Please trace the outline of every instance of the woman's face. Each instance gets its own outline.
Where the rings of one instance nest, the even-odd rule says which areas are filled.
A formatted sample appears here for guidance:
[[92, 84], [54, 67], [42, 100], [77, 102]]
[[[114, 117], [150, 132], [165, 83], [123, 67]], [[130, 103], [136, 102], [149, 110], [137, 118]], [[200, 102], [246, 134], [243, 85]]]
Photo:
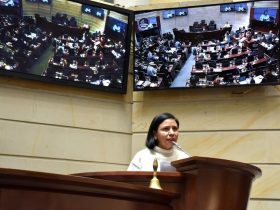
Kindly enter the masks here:
[[157, 140], [158, 144], [159, 147], [167, 150], [171, 149], [173, 146], [172, 141], [177, 141], [179, 130], [178, 126], [175, 120], [173, 119], [166, 119], [160, 124], [156, 132], [154, 132], [154, 138]]

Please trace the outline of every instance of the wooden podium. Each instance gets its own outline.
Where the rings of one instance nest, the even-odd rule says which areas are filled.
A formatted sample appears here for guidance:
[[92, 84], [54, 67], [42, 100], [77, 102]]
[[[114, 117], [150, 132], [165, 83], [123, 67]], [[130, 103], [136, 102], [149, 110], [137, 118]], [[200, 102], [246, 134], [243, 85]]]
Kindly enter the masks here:
[[152, 176], [152, 172], [129, 172], [125, 171], [113, 172], [95, 172], [70, 175], [62, 175], [11, 169], [0, 169], [0, 209], [11, 210], [109, 210], [138, 210], [142, 209], [149, 210], [237, 210], [246, 210], [252, 181], [257, 177], [261, 175], [261, 170], [254, 166], [248, 164], [232, 161], [219, 159], [200, 157], [193, 157], [172, 162], [172, 165], [176, 168], [178, 172], [159, 172], [158, 177], [164, 190], [149, 189], [148, 187]]

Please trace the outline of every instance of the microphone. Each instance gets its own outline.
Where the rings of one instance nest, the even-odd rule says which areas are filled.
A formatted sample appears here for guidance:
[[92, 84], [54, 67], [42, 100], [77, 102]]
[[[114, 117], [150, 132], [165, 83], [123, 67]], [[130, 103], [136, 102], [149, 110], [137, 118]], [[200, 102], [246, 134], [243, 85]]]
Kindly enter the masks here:
[[174, 141], [172, 141], [172, 144], [181, 151], [190, 157], [191, 155], [184, 151], [179, 144]]

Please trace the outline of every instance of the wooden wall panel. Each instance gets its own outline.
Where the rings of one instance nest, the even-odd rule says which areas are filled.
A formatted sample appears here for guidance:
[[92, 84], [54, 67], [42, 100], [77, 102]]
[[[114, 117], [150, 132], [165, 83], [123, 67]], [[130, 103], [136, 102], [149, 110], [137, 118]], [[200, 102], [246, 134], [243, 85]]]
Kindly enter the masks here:
[[51, 7], [52, 9], [51, 5], [39, 4], [38, 5], [38, 9], [37, 13], [41, 15], [42, 16], [49, 18], [51, 21]]
[[[280, 143], [279, 139], [280, 131], [247, 131], [225, 132], [186, 132], [180, 131], [180, 135], [178, 141], [182, 148], [189, 153], [194, 156], [204, 156], [228, 159], [244, 162], [251, 163], [271, 163], [276, 164], [280, 163], [280, 158], [279, 151]], [[133, 134], [132, 147], [132, 156], [138, 151], [143, 148], [144, 148], [146, 136], [146, 133], [139, 133], [137, 134]]]
[[248, 210], [279, 210], [280, 208], [280, 200], [250, 200], [248, 206]]
[[57, 13], [64, 14], [64, 13], [70, 16], [72, 15], [77, 17], [79, 16], [81, 11], [80, 10], [80, 4], [73, 2], [65, 0], [55, 0], [57, 1], [53, 1], [52, 6], [52, 14], [55, 15]]
[[113, 18], [121, 20], [122, 22], [127, 23], [128, 21], [128, 17], [124, 15], [120, 14], [122, 13], [113, 12], [115, 11], [110, 11], [110, 12], [109, 16], [113, 17]]
[[17, 122], [4, 120], [0, 120], [1, 134], [0, 139], [1, 145], [0, 150], [0, 154], [15, 155], [28, 156], [46, 158], [52, 158], [76, 160], [89, 161], [103, 162], [123, 164], [127, 164], [130, 160], [130, 154], [126, 151], [129, 151], [131, 147], [129, 134], [114, 133], [97, 131], [86, 129], [80, 129], [68, 127], [53, 126], [49, 125], [33, 124], [22, 122]]
[[31, 3], [26, 1], [22, 1], [23, 13], [24, 16], [34, 16], [34, 13], [36, 13], [38, 9], [38, 4], [36, 3]]
[[130, 104], [131, 93], [125, 95], [119, 94], [45, 83], [33, 81], [1, 77], [0, 80], [0, 125], [0, 167], [15, 168], [30, 170], [35, 170], [57, 173], [74, 173], [90, 171], [103, 171], [126, 170], [128, 164], [130, 160], [131, 138], [131, 102]]
[[[280, 111], [280, 86], [227, 88], [214, 89], [134, 92], [132, 95], [132, 80], [130, 75], [129, 92], [125, 95], [105, 93], [98, 93], [94, 91], [53, 85], [42, 85], [37, 82], [14, 82], [14, 79], [6, 79], [10, 85], [19, 85], [18, 89], [0, 84], [0, 167], [14, 168], [67, 174], [80, 172], [126, 170], [128, 164], [135, 152], [143, 148], [147, 131], [150, 123], [155, 114], [168, 111], [175, 114], [181, 122], [179, 142], [184, 149], [194, 155], [215, 157], [235, 160], [255, 164], [263, 170], [263, 176], [254, 182], [248, 209], [253, 210], [280, 210], [280, 185], [278, 175], [280, 171], [279, 138], [280, 124], [278, 118]], [[186, 1], [178, 3], [162, 0], [151, 0], [142, 3], [152, 3], [153, 7], [162, 8], [172, 4], [174, 7], [192, 5], [200, 5], [209, 3], [209, 1]], [[64, 0], [56, 0], [53, 6], [52, 14], [69, 9], [70, 15], [78, 14], [79, 8]], [[36, 4], [32, 6], [23, 1], [23, 5], [26, 9], [26, 15], [38, 9]], [[215, 0], [210, 3], [233, 2], [229, 0]], [[129, 3], [122, 1], [121, 6]], [[145, 7], [138, 6], [137, 11]], [[131, 73], [134, 67], [130, 66]], [[149, 4], [146, 8], [151, 9]]]
[[278, 209], [280, 204], [280, 184], [278, 176], [280, 168], [279, 137], [280, 132], [278, 116], [280, 113], [280, 86], [268, 86], [264, 87], [216, 89], [198, 90], [181, 90], [159, 91], [135, 92], [133, 96], [133, 125], [132, 150], [131, 158], [138, 151], [144, 147], [147, 130], [153, 117], [157, 114], [163, 112], [170, 112], [175, 114], [178, 118], [180, 122], [180, 132], [179, 143], [185, 150], [193, 155], [229, 159], [254, 164], [262, 169], [263, 175], [254, 182], [252, 187], [250, 205], [248, 209], [253, 210], [274, 209]]
[[102, 20], [91, 15], [85, 14], [81, 14], [80, 17], [81, 15], [80, 21], [80, 25], [85, 24], [90, 24], [89, 27], [90, 25], [90, 30], [93, 32], [100, 31], [102, 34], [104, 31], [106, 18], [107, 16], [108, 10], [106, 10], [104, 11], [105, 15], [104, 16], [104, 20]]
[[18, 156], [4, 155], [0, 155], [0, 164], [1, 168], [9, 168], [27, 170], [46, 172], [62, 174], [69, 174], [86, 172], [103, 171], [119, 171], [126, 170], [127, 165], [117, 164], [112, 164], [103, 162], [85, 161], [64, 160], [52, 158], [44, 158], [28, 157]]
[[[20, 90], [9, 87], [1, 87], [0, 102], [0, 110], [6, 110], [1, 112], [0, 113], [0, 119], [16, 120], [37, 123], [66, 126], [99, 130], [111, 131], [127, 133], [131, 133], [131, 104], [113, 100], [103, 100], [87, 97], [79, 97], [80, 94], [70, 96], [66, 96], [59, 92], [55, 94], [38, 91], [34, 91], [26, 89]], [[81, 88], [80, 91], [84, 91]]]
[[280, 164], [271, 165], [264, 165], [266, 164], [259, 165], [257, 164], [256, 166], [262, 169], [262, 175], [263, 176], [258, 179], [256, 179], [252, 189], [252, 193], [251, 194], [253, 198], [264, 199], [271, 199], [278, 200], [280, 203], [280, 181], [279, 177], [280, 171]]
[[[155, 95], [152, 100], [150, 97], [152, 94], [148, 93], [147, 101], [145, 97], [143, 102], [135, 102], [133, 106], [133, 119], [136, 119], [133, 125], [133, 131], [136, 132], [146, 131], [147, 130], [152, 117], [161, 112], [170, 112], [175, 114], [181, 122], [180, 129], [184, 131], [196, 131], [219, 130], [231, 130], [264, 129], [280, 129], [280, 124], [278, 119], [276, 116], [280, 115], [280, 97], [260, 95], [256, 97], [245, 96], [228, 98], [216, 98], [214, 94], [210, 100], [204, 99], [190, 100], [178, 98], [174, 92], [170, 91], [165, 93], [165, 98], [163, 98], [163, 94], [159, 99]], [[197, 92], [197, 95], [204, 96], [203, 89], [201, 92]], [[186, 90], [185, 95], [189, 94]], [[277, 94], [280, 94], [279, 89]], [[212, 96], [208, 95], [207, 98]], [[272, 87], [268, 87], [270, 90]]]

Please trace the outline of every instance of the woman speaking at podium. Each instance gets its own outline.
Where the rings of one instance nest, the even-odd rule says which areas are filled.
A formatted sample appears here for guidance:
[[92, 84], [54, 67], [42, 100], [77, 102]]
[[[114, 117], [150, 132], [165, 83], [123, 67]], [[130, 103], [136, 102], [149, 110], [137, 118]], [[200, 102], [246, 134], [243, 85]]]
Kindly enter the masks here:
[[177, 143], [178, 136], [179, 132], [179, 122], [176, 117], [169, 113], [163, 113], [154, 117], [150, 125], [147, 136], [146, 141], [146, 148], [136, 153], [129, 166], [127, 170], [130, 171], [153, 171], [153, 163], [156, 158], [158, 162], [158, 171], [175, 171], [175, 168], [171, 166], [170, 162], [177, 160], [186, 158], [191, 156], [183, 151]]

